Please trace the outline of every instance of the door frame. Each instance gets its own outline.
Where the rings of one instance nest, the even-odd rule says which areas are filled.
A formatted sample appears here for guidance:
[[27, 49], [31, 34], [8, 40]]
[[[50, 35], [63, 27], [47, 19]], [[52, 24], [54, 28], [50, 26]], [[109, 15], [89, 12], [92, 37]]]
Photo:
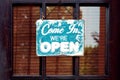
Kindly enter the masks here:
[[[59, 2], [59, 0], [24, 0], [26, 1], [22, 0], [1, 0], [0, 6], [0, 10], [1, 14], [0, 17], [0, 28], [1, 34], [0, 32], [1, 37], [0, 42], [0, 50], [1, 54], [0, 59], [1, 57], [1, 61], [5, 62], [5, 64], [1, 63], [0, 64], [4, 64], [0, 67], [1, 68], [0, 73], [2, 74], [6, 73], [4, 76], [4, 77], [0, 75], [0, 78], [4, 80], [13, 79], [13, 80], [16, 79], [11, 77], [13, 76], [12, 73], [13, 73], [12, 66], [12, 52], [12, 36], [12, 5], [17, 4], [42, 4], [43, 12], [45, 13], [45, 9], [46, 3], [52, 4], [50, 3], [58, 4]], [[115, 5], [119, 2], [116, 0], [112, 0], [112, 2], [111, 2], [108, 0], [76, 0], [61, 0], [61, 4], [64, 4], [75, 3], [75, 7], [79, 7], [80, 4], [87, 5], [94, 5], [92, 6], [101, 5], [106, 5], [106, 4], [110, 7], [110, 11], [107, 11], [110, 13], [110, 17], [108, 19], [110, 22], [111, 23], [106, 25], [110, 26], [110, 33], [108, 34], [112, 35], [109, 37], [109, 41], [110, 51], [109, 49], [110, 55], [109, 54], [110, 59], [110, 63], [107, 65], [110, 66], [111, 64], [115, 64], [114, 65], [110, 67], [110, 71], [109, 72], [113, 75], [107, 76], [109, 80], [117, 80], [118, 78], [119, 70], [118, 70], [120, 65], [116, 66], [118, 59], [120, 55], [116, 54], [119, 53], [119, 49], [120, 45], [118, 44], [119, 42], [119, 35], [116, 34], [120, 33], [119, 32], [119, 28], [118, 25], [120, 25], [118, 21], [119, 21], [119, 18], [114, 16], [119, 16], [119, 11], [117, 9], [119, 9], [118, 6], [120, 5]], [[45, 71], [45, 62], [40, 63], [43, 65], [41, 69], [42, 69], [42, 73], [41, 79], [45, 79], [46, 75], [44, 71]], [[75, 66], [79, 67], [78, 66], [80, 65], [75, 65], [79, 62], [76, 60], [80, 59], [77, 57], [76, 57], [72, 59], [74, 59]], [[78, 80], [79, 78], [77, 74], [79, 73], [75, 70], [75, 75], [75, 80]], [[99, 76], [94, 76], [95, 79], [99, 78], [105, 79], [106, 75], [105, 77]], [[92, 78], [89, 76], [84, 76], [80, 78], [81, 79], [88, 78], [86, 79]], [[40, 59], [42, 60], [40, 61], [47, 61], [45, 60], [46, 58], [44, 57]], [[74, 78], [74, 77], [67, 76], [71, 79]], [[63, 77], [61, 78], [65, 79], [68, 77]], [[116, 10], [115, 8], [114, 10], [114, 5], [117, 8]], [[76, 14], [77, 17], [80, 14]], [[31, 77], [31, 80], [33, 78], [35, 77]], [[56, 77], [56, 79], [58, 78], [60, 77]], [[74, 10], [78, 11], [77, 9]], [[117, 35], [117, 36], [113, 36], [116, 35]], [[40, 79], [39, 76], [38, 78]], [[43, 15], [45, 16], [45, 14]], [[109, 61], [108, 59], [107, 61]], [[53, 78], [55, 78], [54, 76]], [[6, 71], [7, 69], [7, 72]]]

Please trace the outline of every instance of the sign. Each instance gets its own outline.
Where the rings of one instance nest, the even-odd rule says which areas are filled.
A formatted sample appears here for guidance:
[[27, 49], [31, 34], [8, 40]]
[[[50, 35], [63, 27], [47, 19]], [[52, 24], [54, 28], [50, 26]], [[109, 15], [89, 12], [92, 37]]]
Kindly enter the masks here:
[[62, 55], [67, 56], [83, 56], [84, 52], [84, 20], [37, 20], [36, 23], [36, 52], [38, 56], [64, 56]]

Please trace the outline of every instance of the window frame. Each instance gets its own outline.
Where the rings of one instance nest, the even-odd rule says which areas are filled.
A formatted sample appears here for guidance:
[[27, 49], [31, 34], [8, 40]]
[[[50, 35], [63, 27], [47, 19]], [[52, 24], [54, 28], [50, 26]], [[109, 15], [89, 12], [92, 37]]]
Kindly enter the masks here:
[[[12, 70], [11, 72], [12, 80], [17, 80], [17, 79], [21, 80], [25, 79], [24, 80], [28, 79], [31, 80], [35, 80], [33, 79], [39, 80], [44, 79], [42, 80], [58, 79], [65, 79], [63, 80], [67, 79], [72, 80], [87, 79], [105, 79], [109, 77], [109, 53], [110, 55], [109, 48], [109, 32], [110, 34], [109, 27], [109, 9], [110, 11], [109, 5], [109, 1], [107, 0], [64, 0], [66, 1], [62, 0], [61, 1], [61, 3], [58, 2], [61, 0], [25, 0], [27, 1], [21, 0], [13, 0], [12, 3], [11, 12], [10, 16], [11, 14], [11, 22], [12, 20], [12, 9], [14, 6], [15, 5], [39, 5], [41, 7], [42, 13], [39, 14], [42, 14], [43, 12], [43, 16], [46, 16], [46, 5], [61, 5], [59, 6], [64, 5], [68, 5], [73, 6], [74, 10], [75, 11], [73, 12], [78, 14], [73, 14], [74, 19], [78, 19], [79, 17], [79, 7], [82, 6], [105, 6], [106, 8], [106, 37], [107, 35], [106, 40], [106, 41], [105, 45], [106, 43], [105, 63], [105, 74], [107, 74], [102, 76], [96, 75], [79, 75], [79, 57], [73, 57], [73, 76], [47, 76], [46, 73], [46, 57], [44, 57], [40, 58], [40, 76], [13, 76], [13, 69]], [[9, 42], [13, 42], [12, 37], [13, 37], [12, 35], [13, 33], [11, 29], [10, 33], [11, 33], [10, 37], [11, 35], [11, 41]], [[12, 55], [11, 56], [11, 67], [13, 68], [12, 63], [13, 65], [13, 60]], [[11, 54], [13, 53], [12, 50], [13, 51], [12, 47], [13, 47], [11, 43]], [[11, 23], [11, 27], [12, 29], [12, 25]], [[40, 17], [41, 19], [41, 16]]]

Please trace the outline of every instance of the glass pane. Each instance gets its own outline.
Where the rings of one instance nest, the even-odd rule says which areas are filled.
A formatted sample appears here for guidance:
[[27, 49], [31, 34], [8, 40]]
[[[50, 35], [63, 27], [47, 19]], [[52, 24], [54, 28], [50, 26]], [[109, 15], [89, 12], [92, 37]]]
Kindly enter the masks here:
[[14, 6], [13, 11], [13, 74], [16, 75], [39, 75], [39, 57], [36, 56], [36, 46], [35, 48], [36, 42], [36, 37], [35, 35], [36, 31], [35, 22], [38, 18], [39, 20], [40, 9], [39, 7], [27, 6]]
[[79, 71], [80, 73], [78, 74], [83, 75], [104, 75], [105, 73], [105, 47], [106, 49], [105, 44], [105, 34], [106, 36], [105, 32], [106, 24], [105, 20], [106, 14], [105, 16], [106, 12], [105, 9], [107, 8], [103, 7], [91, 7], [87, 6], [89, 7], [80, 7], [80, 9], [82, 14], [83, 15], [79, 17], [83, 17], [81, 18], [85, 20], [85, 51], [84, 56], [80, 57], [80, 64], [79, 62], [80, 67]]
[[[49, 75], [72, 75], [72, 57], [64, 57], [66, 56], [62, 57], [63, 56], [59, 57], [61, 56], [57, 57], [47, 57], [46, 62], [46, 74]], [[46, 14], [46, 18], [49, 19], [73, 19], [73, 7], [69, 6], [47, 6]]]

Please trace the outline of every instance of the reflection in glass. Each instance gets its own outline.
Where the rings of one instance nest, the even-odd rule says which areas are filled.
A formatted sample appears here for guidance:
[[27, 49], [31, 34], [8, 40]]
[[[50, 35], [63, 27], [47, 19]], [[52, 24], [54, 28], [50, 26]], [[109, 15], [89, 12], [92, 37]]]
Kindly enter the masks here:
[[86, 20], [85, 21], [85, 51], [84, 56], [80, 57], [80, 65], [79, 74], [82, 75], [103, 75], [104, 73], [104, 69], [105, 61], [104, 63], [105, 58], [104, 60], [105, 52], [105, 21], [104, 23], [105, 19], [105, 7], [80, 7], [80, 9], [82, 13], [82, 19]]
[[[73, 67], [72, 62], [72, 57], [62, 56], [58, 56], [60, 57], [47, 57], [46, 60], [46, 74], [49, 75], [72, 75], [72, 65]], [[46, 14], [46, 18], [49, 19], [73, 19], [73, 7], [69, 6], [47, 6]]]

